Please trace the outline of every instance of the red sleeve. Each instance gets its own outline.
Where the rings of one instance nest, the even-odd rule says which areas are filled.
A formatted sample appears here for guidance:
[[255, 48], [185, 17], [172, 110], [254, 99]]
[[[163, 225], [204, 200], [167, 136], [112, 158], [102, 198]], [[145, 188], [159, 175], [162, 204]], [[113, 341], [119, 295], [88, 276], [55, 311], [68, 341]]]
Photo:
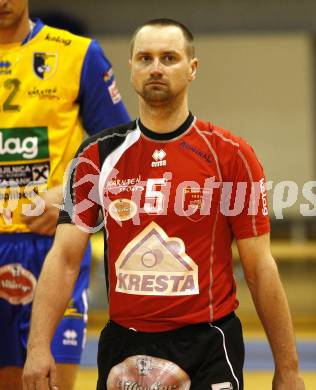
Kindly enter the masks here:
[[98, 230], [97, 223], [100, 208], [99, 191], [98, 187], [99, 181], [99, 160], [97, 144], [92, 144], [88, 146], [84, 143], [80, 148], [72, 162], [69, 169], [67, 184], [64, 193], [64, 203], [58, 220], [58, 224], [67, 223], [75, 224], [86, 231], [92, 233]]
[[236, 239], [248, 238], [264, 234], [270, 232], [270, 224], [269, 220], [265, 177], [263, 169], [250, 145], [239, 138], [239, 146], [231, 162], [230, 171], [230, 175], [232, 183], [231, 190], [231, 195], [229, 205], [229, 209], [236, 209], [236, 213], [231, 213], [228, 217], [231, 228]]

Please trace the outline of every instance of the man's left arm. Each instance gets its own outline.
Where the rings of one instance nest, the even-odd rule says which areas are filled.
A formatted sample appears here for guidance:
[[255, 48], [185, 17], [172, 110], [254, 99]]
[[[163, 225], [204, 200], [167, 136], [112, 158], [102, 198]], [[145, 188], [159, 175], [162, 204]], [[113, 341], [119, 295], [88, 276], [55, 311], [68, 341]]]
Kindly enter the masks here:
[[269, 234], [265, 234], [256, 237], [241, 239], [237, 239], [237, 245], [245, 276], [253, 301], [270, 343], [275, 363], [275, 370], [273, 382], [273, 390], [304, 390], [305, 388], [303, 381], [299, 375], [298, 360], [292, 323], [287, 299], [281, 282], [276, 264], [270, 250], [270, 239]]

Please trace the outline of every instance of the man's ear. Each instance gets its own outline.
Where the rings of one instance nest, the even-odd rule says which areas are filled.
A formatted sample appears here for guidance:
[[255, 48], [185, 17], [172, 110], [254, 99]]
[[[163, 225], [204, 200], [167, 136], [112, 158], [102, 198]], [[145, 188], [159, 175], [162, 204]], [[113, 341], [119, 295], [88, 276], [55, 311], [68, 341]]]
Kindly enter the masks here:
[[130, 81], [132, 81], [132, 71], [131, 73], [132, 62], [131, 57], [128, 62], [130, 70]]
[[196, 58], [194, 58], [190, 60], [190, 68], [189, 81], [193, 81], [196, 77], [197, 70], [198, 64], [198, 59]]

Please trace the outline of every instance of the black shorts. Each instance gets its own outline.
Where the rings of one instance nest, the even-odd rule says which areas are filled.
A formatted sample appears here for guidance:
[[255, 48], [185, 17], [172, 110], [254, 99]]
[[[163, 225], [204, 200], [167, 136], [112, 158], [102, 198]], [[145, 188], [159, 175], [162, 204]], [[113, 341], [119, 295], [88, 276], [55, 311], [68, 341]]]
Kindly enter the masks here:
[[98, 381], [97, 390], [212, 390], [243, 390], [243, 382], [244, 347], [241, 324], [235, 313], [231, 314], [211, 324], [209, 323], [196, 324], [170, 331], [151, 333], [137, 332], [131, 329], [126, 329], [110, 320], [101, 333], [98, 351]]

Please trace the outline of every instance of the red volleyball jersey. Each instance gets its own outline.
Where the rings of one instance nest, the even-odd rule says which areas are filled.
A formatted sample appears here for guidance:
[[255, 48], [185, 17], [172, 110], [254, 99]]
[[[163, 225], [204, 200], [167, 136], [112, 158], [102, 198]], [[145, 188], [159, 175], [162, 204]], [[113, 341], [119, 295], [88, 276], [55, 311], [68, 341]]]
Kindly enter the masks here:
[[194, 323], [215, 321], [237, 309], [236, 288], [233, 273], [231, 244], [234, 237], [238, 239], [253, 237], [270, 232], [263, 170], [252, 149], [245, 141], [214, 125], [197, 119], [190, 114], [185, 122], [175, 131], [165, 134], [159, 134], [146, 129], [139, 120], [123, 126], [107, 130], [85, 141], [78, 152], [70, 173], [63, 210], [58, 223], [75, 223], [91, 232], [101, 228], [97, 224], [99, 209], [103, 211], [106, 250], [105, 263], [108, 291], [110, 318], [123, 326], [143, 331], [160, 331], [172, 329]]

